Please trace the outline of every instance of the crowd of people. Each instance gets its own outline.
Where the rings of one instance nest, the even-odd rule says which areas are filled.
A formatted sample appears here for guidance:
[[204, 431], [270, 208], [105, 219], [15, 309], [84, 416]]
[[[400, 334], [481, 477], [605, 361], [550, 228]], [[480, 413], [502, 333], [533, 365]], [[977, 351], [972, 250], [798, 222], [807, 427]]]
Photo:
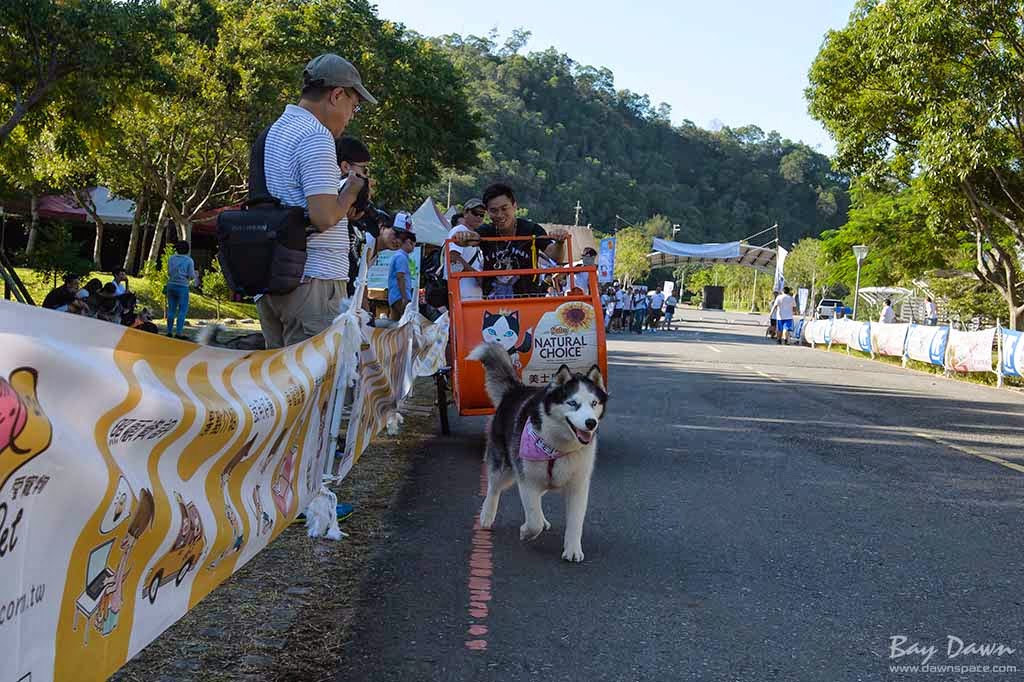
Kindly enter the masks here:
[[153, 322], [150, 312], [147, 308], [138, 309], [138, 302], [136, 294], [130, 290], [129, 280], [126, 272], [122, 267], [111, 272], [111, 280], [105, 283], [97, 278], [92, 278], [82, 286], [80, 275], [72, 274], [65, 276], [61, 285], [54, 288], [47, 294], [42, 303], [42, 307], [67, 313], [84, 316], [155, 333], [159, 331]]
[[646, 331], [670, 330], [679, 300], [672, 292], [667, 295], [661, 290], [649, 291], [647, 286], [637, 286], [627, 287], [617, 281], [604, 287], [601, 293], [601, 302], [604, 313], [606, 332], [631, 332], [638, 335]]

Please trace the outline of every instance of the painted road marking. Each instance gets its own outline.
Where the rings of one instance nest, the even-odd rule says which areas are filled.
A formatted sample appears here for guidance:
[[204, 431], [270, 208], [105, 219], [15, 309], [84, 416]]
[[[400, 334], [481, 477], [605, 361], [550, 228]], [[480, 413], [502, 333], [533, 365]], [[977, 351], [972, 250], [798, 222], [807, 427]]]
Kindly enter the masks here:
[[762, 371], [754, 368], [750, 366], [744, 366], [744, 368], [759, 375], [772, 381], [778, 383], [784, 383], [783, 380]]
[[915, 436], [931, 441], [962, 453], [970, 455], [990, 462], [995, 463], [1019, 472], [1024, 474], [1024, 466], [1004, 459], [997, 456], [991, 455], [949, 442], [943, 439], [921, 432], [916, 432]]
[[[491, 530], [480, 528], [479, 511], [474, 519], [468, 577], [469, 621], [467, 635], [472, 638], [465, 641], [466, 648], [475, 651], [483, 651], [487, 649], [487, 635], [489, 630], [486, 623], [492, 598], [493, 554], [493, 538]], [[487, 473], [486, 464], [481, 464], [480, 495], [486, 498], [487, 488]]]
[[711, 345], [707, 344], [705, 344], [707, 348], [711, 350], [716, 353], [721, 353], [722, 351]]

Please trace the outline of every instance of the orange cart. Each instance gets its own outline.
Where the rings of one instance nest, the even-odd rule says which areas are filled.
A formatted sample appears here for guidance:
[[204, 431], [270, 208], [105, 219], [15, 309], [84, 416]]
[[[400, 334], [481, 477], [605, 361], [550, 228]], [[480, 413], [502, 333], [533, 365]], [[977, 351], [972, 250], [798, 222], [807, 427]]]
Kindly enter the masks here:
[[[500, 343], [510, 354], [523, 382], [528, 386], [543, 386], [549, 383], [563, 363], [575, 372], [585, 373], [595, 364], [599, 366], [607, 384], [607, 354], [604, 321], [595, 266], [570, 266], [511, 270], [450, 272], [448, 289], [451, 329], [449, 350], [451, 354], [451, 389], [460, 415], [483, 415], [493, 413], [494, 408], [485, 392], [483, 367], [479, 362], [467, 360], [467, 355], [482, 342]], [[561, 275], [573, 282], [577, 273], [587, 273], [590, 294], [578, 289], [571, 293], [559, 295], [520, 295], [510, 298], [462, 300], [460, 281], [464, 277], [483, 278], [517, 275], [523, 277]], [[442, 431], [447, 433], [447, 397], [444, 383], [438, 381], [438, 394]], [[482, 238], [480, 242], [536, 241], [535, 236]], [[571, 237], [566, 237], [566, 260], [572, 264]], [[449, 262], [449, 247], [453, 240], [448, 240], [444, 247], [444, 262]]]

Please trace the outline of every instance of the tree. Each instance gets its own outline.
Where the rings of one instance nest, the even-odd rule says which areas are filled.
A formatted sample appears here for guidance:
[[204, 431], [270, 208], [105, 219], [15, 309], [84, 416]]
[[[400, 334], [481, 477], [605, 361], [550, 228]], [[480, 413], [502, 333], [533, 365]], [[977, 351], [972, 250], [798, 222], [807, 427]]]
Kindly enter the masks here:
[[811, 113], [826, 125], [836, 139], [839, 165], [873, 184], [917, 185], [928, 197], [928, 222], [941, 240], [932, 244], [958, 245], [968, 238], [974, 247], [973, 271], [1000, 292], [1007, 306], [1012, 327], [1024, 325], [1024, 291], [1019, 254], [1024, 247], [1024, 127], [1024, 92], [1019, 75], [1024, 72], [1024, 29], [1018, 1], [988, 0], [976, 3], [924, 0], [859, 0], [847, 28], [829, 33], [812, 67], [808, 91]]
[[635, 283], [646, 278], [650, 270], [650, 266], [647, 257], [651, 250], [651, 239], [638, 228], [627, 228], [617, 232], [614, 274], [616, 278], [628, 284]]
[[794, 287], [808, 287], [813, 296], [817, 297], [819, 288], [831, 284], [830, 277], [831, 264], [826, 251], [821, 241], [814, 238], [804, 238], [799, 241], [788, 254], [785, 263], [785, 276], [787, 284]]
[[230, 300], [232, 293], [220, 268], [219, 259], [214, 258], [204, 274], [202, 280], [202, 290], [204, 295], [211, 297], [215, 300], [217, 318], [221, 319], [220, 310], [221, 303], [225, 301]]
[[123, 96], [125, 79], [138, 83], [142, 77], [160, 78], [159, 66], [154, 56], [168, 34], [166, 15], [156, 0], [80, 0], [76, 2], [60, 2], [56, 0], [19, 0], [0, 4], [0, 105], [0, 148], [14, 129], [31, 114], [51, 105], [65, 117], [102, 122], [107, 103]]
[[[687, 122], [673, 127], [667, 107], [656, 107], [642, 94], [616, 90], [613, 72], [581, 64], [553, 49], [525, 54], [501, 51], [494, 38], [451, 35], [432, 40], [468, 78], [473, 95], [470, 102], [488, 135], [480, 146], [480, 161], [471, 171], [452, 178], [453, 195], [460, 201], [478, 195], [490, 182], [509, 182], [516, 191], [520, 205], [529, 209], [532, 220], [571, 224], [577, 199], [586, 203], [586, 221], [604, 230], [620, 224], [616, 216], [635, 221], [641, 216], [664, 216], [668, 224], [685, 225], [686, 241], [729, 241], [751, 235], [778, 221], [783, 239], [792, 241], [843, 225], [848, 205], [846, 177], [831, 168], [829, 159], [806, 146], [753, 126], [709, 132]], [[447, 195], [447, 175], [442, 182], [429, 186], [425, 193], [438, 197]], [[798, 167], [799, 175], [783, 176], [783, 158]]]

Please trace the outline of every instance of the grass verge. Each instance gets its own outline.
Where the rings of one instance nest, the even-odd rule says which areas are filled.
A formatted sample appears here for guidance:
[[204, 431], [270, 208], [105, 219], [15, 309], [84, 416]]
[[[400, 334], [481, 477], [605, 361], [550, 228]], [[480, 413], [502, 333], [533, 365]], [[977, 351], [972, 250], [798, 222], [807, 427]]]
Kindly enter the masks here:
[[[52, 281], [44, 279], [41, 275], [31, 268], [14, 268], [20, 278], [21, 278], [36, 304], [40, 305], [46, 296], [53, 288]], [[165, 314], [165, 299], [161, 296], [150, 296], [149, 283], [143, 277], [131, 277], [129, 281], [130, 288], [138, 296], [141, 306], [147, 307], [159, 317]], [[217, 319], [217, 304], [215, 300], [193, 290], [190, 294], [188, 318], [193, 319]], [[222, 302], [220, 306], [220, 318], [247, 319], [254, 319], [258, 316], [255, 305], [250, 303]], [[83, 284], [92, 278], [96, 278], [105, 283], [112, 280], [110, 273], [96, 271], [82, 276]]]

